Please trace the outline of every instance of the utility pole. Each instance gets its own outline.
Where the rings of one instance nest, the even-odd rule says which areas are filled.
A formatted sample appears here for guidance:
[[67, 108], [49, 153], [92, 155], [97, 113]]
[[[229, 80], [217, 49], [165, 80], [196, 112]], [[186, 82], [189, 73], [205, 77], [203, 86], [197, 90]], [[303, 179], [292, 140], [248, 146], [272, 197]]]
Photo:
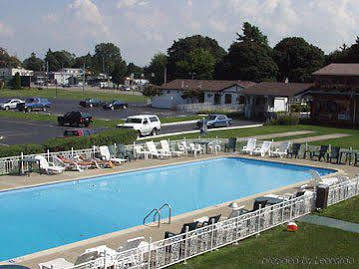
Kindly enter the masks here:
[[48, 90], [49, 78], [49, 63], [50, 62], [46, 61], [46, 68], [47, 82], [47, 88]]
[[167, 68], [165, 65], [164, 70], [164, 83], [167, 83]]
[[83, 94], [85, 91], [85, 80], [86, 78], [85, 75], [86, 77], [85, 72], [85, 62], [83, 65]]

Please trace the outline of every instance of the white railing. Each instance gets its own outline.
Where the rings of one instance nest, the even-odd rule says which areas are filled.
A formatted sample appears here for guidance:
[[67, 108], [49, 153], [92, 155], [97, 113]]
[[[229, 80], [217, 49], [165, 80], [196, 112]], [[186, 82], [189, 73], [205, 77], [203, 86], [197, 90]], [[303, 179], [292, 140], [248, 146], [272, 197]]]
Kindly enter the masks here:
[[244, 110], [244, 105], [242, 104], [234, 104], [214, 105], [210, 103], [194, 103], [192, 104], [181, 104], [176, 106], [176, 110], [195, 113], [202, 111], [218, 111], [233, 112], [231, 111], [238, 112], [243, 112]]
[[329, 187], [328, 197], [328, 201], [327, 205], [329, 206], [340, 202], [351, 198], [357, 195], [359, 195], [359, 176], [355, 178], [350, 180], [349, 180], [330, 186]]
[[[80, 155], [88, 159], [92, 158], [99, 153], [98, 147], [94, 146], [89, 149], [73, 150], [57, 152], [49, 152], [36, 154], [15, 156], [0, 158], [0, 175], [18, 174], [21, 168], [20, 166], [23, 165], [22, 170], [27, 171], [27, 162], [21, 162], [22, 160], [27, 159], [31, 159], [37, 155], [41, 155], [45, 157], [50, 161], [53, 161], [55, 156], [62, 156], [68, 158], [75, 156], [79, 156]], [[203, 141], [209, 141], [207, 142], [215, 141], [219, 144], [222, 145], [228, 142], [228, 139], [221, 139], [217, 138], [213, 139], [205, 139], [200, 138], [196, 139], [185, 139], [188, 143], [192, 142]], [[171, 148], [176, 148], [178, 141], [173, 141], [169, 140]], [[133, 145], [125, 145], [126, 149], [134, 151], [133, 150], [134, 143]], [[154, 142], [159, 149], [161, 147], [159, 142]], [[145, 142], [140, 143], [136, 143], [136, 145], [141, 145], [145, 146]]]
[[184, 262], [188, 259], [233, 243], [262, 232], [269, 229], [288, 222], [309, 213], [314, 209], [315, 199], [315, 193], [299, 197], [271, 206], [233, 218], [229, 219], [194, 230], [152, 243], [151, 240], [147, 246], [132, 249], [119, 253], [114, 256], [109, 256], [105, 253], [104, 257], [99, 259], [69, 268], [67, 269], [98, 268], [107, 268], [128, 269], [133, 268], [160, 269], [180, 262]]

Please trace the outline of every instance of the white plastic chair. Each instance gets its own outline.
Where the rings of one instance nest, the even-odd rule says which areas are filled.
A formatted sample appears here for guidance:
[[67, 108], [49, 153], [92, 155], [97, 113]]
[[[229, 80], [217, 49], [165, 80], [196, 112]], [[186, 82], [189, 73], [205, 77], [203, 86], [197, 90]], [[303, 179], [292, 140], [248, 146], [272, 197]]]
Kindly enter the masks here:
[[290, 142], [282, 142], [280, 143], [279, 143], [278, 147], [276, 147], [274, 151], [270, 151], [269, 154], [271, 156], [283, 158], [283, 157], [287, 156], [290, 145]]
[[247, 145], [242, 148], [242, 152], [244, 153], [248, 153], [247, 154], [255, 150], [256, 146], [256, 144], [257, 140], [255, 138], [251, 138], [247, 141]]
[[47, 161], [45, 157], [40, 155], [36, 155], [34, 158], [39, 161], [40, 165], [40, 169], [44, 171], [48, 174], [59, 174], [64, 172], [65, 171], [65, 167], [56, 166], [54, 163], [50, 162]]
[[249, 155], [261, 155], [261, 157], [264, 157], [270, 150], [272, 143], [271, 141], [264, 141], [262, 145], [260, 146], [262, 147], [258, 147], [249, 153], [251, 154]]

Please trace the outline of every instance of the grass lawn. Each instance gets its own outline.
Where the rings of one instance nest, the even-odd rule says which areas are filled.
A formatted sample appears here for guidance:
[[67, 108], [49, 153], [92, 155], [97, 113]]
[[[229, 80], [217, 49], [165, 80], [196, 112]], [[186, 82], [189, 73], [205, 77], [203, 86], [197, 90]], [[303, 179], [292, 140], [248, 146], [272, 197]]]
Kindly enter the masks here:
[[346, 221], [350, 222], [359, 223], [359, 196], [357, 196], [350, 199], [331, 206], [319, 213], [319, 215], [329, 217]]
[[[125, 94], [120, 92], [118, 93], [113, 92], [99, 91], [98, 92], [85, 90], [85, 94], [81, 91], [74, 91], [62, 89], [57, 89], [57, 99], [70, 99], [81, 100], [85, 98], [98, 98], [105, 101], [111, 101], [109, 100], [119, 99], [125, 102], [147, 102], [147, 97], [141, 95]], [[0, 98], [10, 98], [17, 97], [22, 98], [29, 97], [33, 97], [56, 98], [56, 89], [46, 89], [40, 90], [32, 88], [33, 89], [11, 90], [0, 90]]]
[[[258, 237], [252, 237], [246, 240], [240, 242], [238, 246], [230, 246], [199, 256], [188, 261], [186, 265], [180, 264], [170, 267], [176, 269], [205, 269], [209, 268], [214, 269], [261, 268], [354, 268], [358, 268], [359, 258], [358, 252], [359, 244], [359, 234], [347, 232], [340, 230], [326, 227], [303, 223], [298, 223], [299, 231], [295, 233], [286, 232], [283, 226], [278, 227], [263, 233]], [[356, 264], [352, 265], [342, 264], [336, 264], [332, 265], [328, 264], [314, 264], [316, 260], [318, 263], [323, 262], [322, 258], [341, 258], [339, 257], [347, 258], [351, 263], [354, 259]], [[307, 263], [298, 265], [288, 264], [289, 258], [292, 258], [292, 263], [295, 263], [298, 258], [300, 263], [302, 260]], [[307, 264], [311, 259], [312, 265]], [[270, 264], [278, 262], [281, 264]]]
[[[202, 138], [212, 138], [217, 137], [221, 138], [240, 137], [245, 137], [259, 135], [271, 134], [287, 132], [300, 131], [313, 131], [314, 133], [310, 134], [295, 136], [285, 137], [274, 139], [277, 141], [306, 137], [323, 135], [337, 133], [343, 133], [351, 135], [350, 137], [329, 140], [332, 145], [338, 145], [342, 147], [351, 147], [359, 149], [359, 130], [347, 129], [343, 129], [309, 125], [298, 125], [296, 126], [266, 126], [255, 128], [238, 129], [222, 131], [217, 131], [209, 132]], [[163, 137], [154, 140], [168, 139], [175, 140], [181, 139], [185, 137], [188, 138], [198, 138], [199, 132], [194, 134], [188, 134], [175, 136]], [[319, 145], [328, 143], [329, 139], [328, 141], [321, 141], [313, 143]]]

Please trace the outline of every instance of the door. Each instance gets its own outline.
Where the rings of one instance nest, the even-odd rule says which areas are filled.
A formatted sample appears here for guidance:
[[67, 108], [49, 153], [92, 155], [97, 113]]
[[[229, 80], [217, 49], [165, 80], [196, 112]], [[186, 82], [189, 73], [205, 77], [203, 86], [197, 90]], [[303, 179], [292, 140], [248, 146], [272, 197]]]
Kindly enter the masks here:
[[141, 132], [145, 135], [149, 135], [152, 131], [152, 126], [148, 118], [144, 118], [142, 121], [142, 129], [143, 131]]
[[225, 94], [225, 104], [232, 104], [232, 94]]

